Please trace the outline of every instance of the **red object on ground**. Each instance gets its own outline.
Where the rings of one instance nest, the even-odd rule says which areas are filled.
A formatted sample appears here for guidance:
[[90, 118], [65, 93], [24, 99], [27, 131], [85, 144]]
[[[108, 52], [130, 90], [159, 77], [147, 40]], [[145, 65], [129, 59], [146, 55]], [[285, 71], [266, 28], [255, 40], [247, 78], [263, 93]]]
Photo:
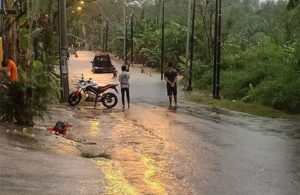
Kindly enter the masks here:
[[48, 132], [49, 130], [50, 132], [55, 131], [56, 134], [59, 134], [66, 135], [67, 131], [67, 129], [69, 126], [67, 122], [59, 122], [53, 127], [55, 128], [47, 128]]

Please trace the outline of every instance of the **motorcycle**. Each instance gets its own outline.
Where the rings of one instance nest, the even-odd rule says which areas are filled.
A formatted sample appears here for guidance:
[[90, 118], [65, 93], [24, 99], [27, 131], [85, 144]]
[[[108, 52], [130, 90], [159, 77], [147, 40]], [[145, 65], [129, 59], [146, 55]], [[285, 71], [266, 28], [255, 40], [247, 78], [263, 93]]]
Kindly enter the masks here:
[[78, 82], [76, 85], [77, 90], [73, 91], [68, 97], [68, 101], [71, 106], [75, 106], [80, 103], [80, 102], [82, 98], [82, 92], [85, 96], [85, 101], [88, 102], [94, 102], [94, 108], [96, 108], [96, 106], [97, 102], [101, 102], [107, 109], [110, 109], [116, 106], [118, 101], [117, 95], [111, 92], [104, 92], [110, 89], [114, 89], [118, 94], [118, 92], [117, 88], [118, 84], [109, 84], [104, 86], [100, 86], [90, 78], [90, 79], [86, 81], [82, 74], [82, 78]]

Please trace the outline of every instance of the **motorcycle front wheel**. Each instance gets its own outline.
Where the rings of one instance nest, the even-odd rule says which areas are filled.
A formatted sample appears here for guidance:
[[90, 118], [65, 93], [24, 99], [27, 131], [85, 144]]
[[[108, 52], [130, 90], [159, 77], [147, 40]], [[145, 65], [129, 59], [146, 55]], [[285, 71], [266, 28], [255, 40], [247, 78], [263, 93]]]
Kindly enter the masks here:
[[102, 104], [108, 109], [110, 109], [117, 105], [118, 100], [117, 96], [113, 93], [109, 93], [111, 92], [107, 93], [106, 93], [104, 97], [102, 99]]
[[79, 93], [77, 94], [72, 92], [69, 96], [68, 99], [69, 104], [72, 106], [77, 106], [75, 105], [79, 104], [80, 101], [82, 97], [81, 93]]

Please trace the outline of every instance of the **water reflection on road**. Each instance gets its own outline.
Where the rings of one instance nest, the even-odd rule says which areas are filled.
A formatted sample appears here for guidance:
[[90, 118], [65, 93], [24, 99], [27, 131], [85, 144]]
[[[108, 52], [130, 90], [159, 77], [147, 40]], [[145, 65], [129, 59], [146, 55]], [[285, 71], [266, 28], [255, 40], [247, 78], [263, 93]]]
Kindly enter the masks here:
[[[112, 156], [110, 160], [94, 160], [105, 175], [108, 194], [252, 194], [297, 194], [300, 189], [300, 162], [299, 121], [294, 121], [260, 118], [233, 112], [213, 109], [184, 101], [180, 93], [179, 109], [168, 109], [164, 83], [160, 79], [160, 74], [145, 75], [140, 73], [140, 69], [131, 69], [131, 84], [130, 89], [132, 100], [131, 108], [123, 112], [120, 103], [112, 111], [108, 111], [99, 105], [96, 111], [90, 106], [75, 108], [68, 108], [74, 115], [68, 119], [73, 126], [68, 136], [72, 139], [80, 142], [79, 150], [94, 153], [106, 152]], [[118, 79], [112, 79], [112, 74], [92, 74], [90, 62], [94, 54], [90, 52], [78, 52], [79, 58], [71, 58], [70, 67], [70, 79], [78, 80], [82, 72], [87, 79], [91, 77], [102, 85], [110, 83], [118, 83]], [[58, 116], [64, 115], [65, 108], [57, 108]], [[120, 64], [115, 65], [120, 71]]]

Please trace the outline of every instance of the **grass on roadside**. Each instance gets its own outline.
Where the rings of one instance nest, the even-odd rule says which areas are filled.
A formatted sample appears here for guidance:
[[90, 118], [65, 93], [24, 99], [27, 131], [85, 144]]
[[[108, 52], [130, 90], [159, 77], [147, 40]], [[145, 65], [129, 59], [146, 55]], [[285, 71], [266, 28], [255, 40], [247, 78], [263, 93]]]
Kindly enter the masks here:
[[224, 99], [220, 100], [213, 99], [211, 94], [210, 94], [206, 91], [196, 91], [192, 92], [185, 92], [185, 96], [188, 100], [192, 101], [215, 107], [219, 107], [228, 109], [241, 112], [247, 113], [258, 116], [275, 118], [296, 119], [300, 119], [300, 115], [289, 114], [275, 109], [258, 104], [252, 103], [247, 103], [236, 100], [234, 101], [232, 100], [228, 100]]
[[86, 152], [84, 152], [80, 154], [81, 157], [88, 158], [95, 158], [99, 157], [109, 159], [111, 158], [109, 154], [103, 153], [98, 154], [94, 154]]
[[79, 106], [94, 106], [94, 102], [87, 102], [83, 100], [85, 99], [82, 99], [79, 104]]

